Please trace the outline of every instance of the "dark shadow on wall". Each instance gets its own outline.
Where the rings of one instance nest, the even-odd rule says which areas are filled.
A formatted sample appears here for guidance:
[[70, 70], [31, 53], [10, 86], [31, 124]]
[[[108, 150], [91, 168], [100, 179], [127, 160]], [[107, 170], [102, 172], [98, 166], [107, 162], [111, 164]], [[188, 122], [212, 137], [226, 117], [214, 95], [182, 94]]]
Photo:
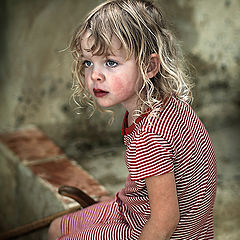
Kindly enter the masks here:
[[3, 81], [3, 76], [5, 76], [7, 71], [5, 67], [6, 56], [7, 56], [6, 52], [7, 46], [6, 48], [7, 42], [6, 33], [8, 25], [8, 18], [7, 13], [6, 0], [2, 0], [1, 2], [0, 0], [0, 54], [0, 85], [2, 89], [3, 85], [4, 83], [5, 85], [5, 81]]

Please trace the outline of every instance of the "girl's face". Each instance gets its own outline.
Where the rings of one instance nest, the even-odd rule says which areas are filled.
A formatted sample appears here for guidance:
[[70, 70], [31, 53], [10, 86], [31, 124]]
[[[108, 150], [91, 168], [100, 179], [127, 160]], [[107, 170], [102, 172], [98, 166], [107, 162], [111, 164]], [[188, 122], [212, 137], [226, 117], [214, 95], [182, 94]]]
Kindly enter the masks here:
[[129, 58], [131, 59], [126, 60], [126, 54], [125, 50], [121, 46], [120, 41], [115, 37], [112, 38], [112, 47], [110, 55], [95, 55], [87, 50], [92, 48], [93, 41], [91, 41], [90, 32], [86, 32], [83, 36], [81, 43], [81, 47], [83, 55], [82, 58], [84, 66], [84, 71], [86, 83], [89, 91], [96, 100], [100, 106], [104, 107], [108, 107], [113, 106], [120, 103], [130, 112], [136, 109], [136, 105], [138, 97], [136, 93], [137, 87], [136, 87], [139, 74], [138, 66], [134, 57]]

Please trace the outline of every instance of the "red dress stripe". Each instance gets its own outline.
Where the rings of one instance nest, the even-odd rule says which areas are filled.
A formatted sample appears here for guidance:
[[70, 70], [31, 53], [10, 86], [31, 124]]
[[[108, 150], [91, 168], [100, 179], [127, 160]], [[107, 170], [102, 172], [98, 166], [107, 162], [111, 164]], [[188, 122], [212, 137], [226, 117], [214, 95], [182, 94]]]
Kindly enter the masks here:
[[214, 235], [213, 226], [213, 209], [216, 190], [216, 160], [214, 150], [208, 134], [202, 123], [189, 105], [179, 99], [171, 96], [163, 107], [163, 104], [155, 107], [160, 109], [158, 116], [152, 116], [150, 117], [146, 114], [138, 118], [128, 129], [126, 112], [123, 123], [122, 133], [126, 147], [125, 161], [129, 172], [124, 188], [116, 194], [115, 200], [96, 204], [81, 211], [64, 216], [62, 220], [62, 230], [63, 236], [58, 239], [65, 240], [75, 239], [92, 240], [104, 239], [109, 240], [127, 239], [137, 240], [139, 237], [144, 226], [150, 217], [151, 213], [145, 178], [163, 174], [170, 172], [174, 172], [176, 183], [180, 214], [180, 221], [171, 239], [193, 240], [194, 239], [213, 239]]

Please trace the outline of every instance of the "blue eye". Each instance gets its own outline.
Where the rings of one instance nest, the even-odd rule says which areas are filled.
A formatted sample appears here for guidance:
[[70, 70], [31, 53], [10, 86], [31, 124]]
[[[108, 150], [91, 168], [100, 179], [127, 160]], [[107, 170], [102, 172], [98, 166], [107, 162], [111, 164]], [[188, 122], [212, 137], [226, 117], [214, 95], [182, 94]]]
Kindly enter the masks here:
[[112, 60], [107, 60], [106, 65], [107, 66], [112, 68], [117, 66], [118, 64], [118, 63]]
[[87, 60], [86, 59], [83, 63], [84, 66], [88, 68], [89, 67], [92, 65], [92, 62]]

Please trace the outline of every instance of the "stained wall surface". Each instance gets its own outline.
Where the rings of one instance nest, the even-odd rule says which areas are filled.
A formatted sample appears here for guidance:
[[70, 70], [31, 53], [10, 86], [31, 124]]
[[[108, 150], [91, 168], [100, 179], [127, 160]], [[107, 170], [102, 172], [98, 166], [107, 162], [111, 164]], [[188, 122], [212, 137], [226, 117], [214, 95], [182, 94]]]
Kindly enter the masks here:
[[[21, 0], [1, 0], [0, 5], [0, 131], [6, 131], [32, 124], [36, 125], [66, 151], [74, 156], [82, 150], [91, 149], [92, 144], [116, 143], [120, 140], [119, 131], [121, 127], [124, 110], [119, 106], [115, 107], [116, 120], [111, 127], [107, 124], [109, 119], [109, 115], [97, 113], [90, 119], [86, 118], [86, 109], [79, 115], [74, 112], [75, 106], [70, 100], [72, 93], [71, 66], [72, 60], [70, 52], [67, 48], [73, 32], [78, 24], [86, 13], [102, 1], [88, 0]], [[221, 208], [218, 212], [219, 221], [226, 212], [227, 206], [236, 206], [231, 209], [231, 216], [227, 216], [225, 223], [230, 222], [232, 215], [237, 219], [240, 215], [236, 203], [239, 196], [239, 185], [240, 179], [239, 170], [239, 141], [240, 99], [239, 95], [240, 73], [240, 0], [157, 0], [168, 18], [170, 26], [178, 39], [192, 74], [192, 79], [195, 84], [193, 107], [209, 131], [214, 143], [218, 160], [219, 190], [223, 197], [218, 199]], [[231, 226], [224, 225], [227, 230], [231, 233]]]
[[76, 105], [69, 103], [72, 93], [71, 67], [72, 61], [70, 52], [67, 48], [73, 32], [85, 13], [90, 9], [96, 5], [96, 1], [50, 1], [46, 0], [40, 1], [1, 1], [1, 33], [0, 82], [1, 86], [0, 91], [0, 103], [1, 129], [17, 128], [24, 125], [33, 124], [40, 126], [52, 136], [63, 136], [67, 133], [74, 135], [84, 130], [88, 132], [99, 132], [103, 127], [106, 131], [106, 121], [104, 115], [99, 115], [96, 120], [89, 120], [85, 117], [77, 115], [74, 111]]
[[[98, 114], [90, 120], [73, 112], [74, 104], [69, 106], [69, 100], [72, 93], [71, 88], [71, 55], [68, 50], [62, 51], [67, 47], [74, 30], [85, 14], [101, 1], [53, 0], [21, 1], [11, 0], [9, 1], [1, 1], [1, 40], [0, 49], [1, 53], [0, 60], [0, 103], [1, 129], [13, 128], [32, 123], [40, 126], [52, 135], [70, 133], [86, 129], [90, 130], [94, 129], [94, 133], [103, 131], [116, 132], [120, 127], [123, 110], [116, 108], [117, 119], [111, 128], [106, 127], [106, 115]], [[209, 130], [219, 128], [237, 123], [239, 119], [239, 99], [240, 27], [239, 14], [240, 4], [239, 0], [215, 0], [209, 1], [205, 0], [177, 1], [158, 0], [159, 4], [165, 11], [171, 26], [179, 41], [190, 67], [195, 85], [194, 92], [195, 101], [193, 106]]]

